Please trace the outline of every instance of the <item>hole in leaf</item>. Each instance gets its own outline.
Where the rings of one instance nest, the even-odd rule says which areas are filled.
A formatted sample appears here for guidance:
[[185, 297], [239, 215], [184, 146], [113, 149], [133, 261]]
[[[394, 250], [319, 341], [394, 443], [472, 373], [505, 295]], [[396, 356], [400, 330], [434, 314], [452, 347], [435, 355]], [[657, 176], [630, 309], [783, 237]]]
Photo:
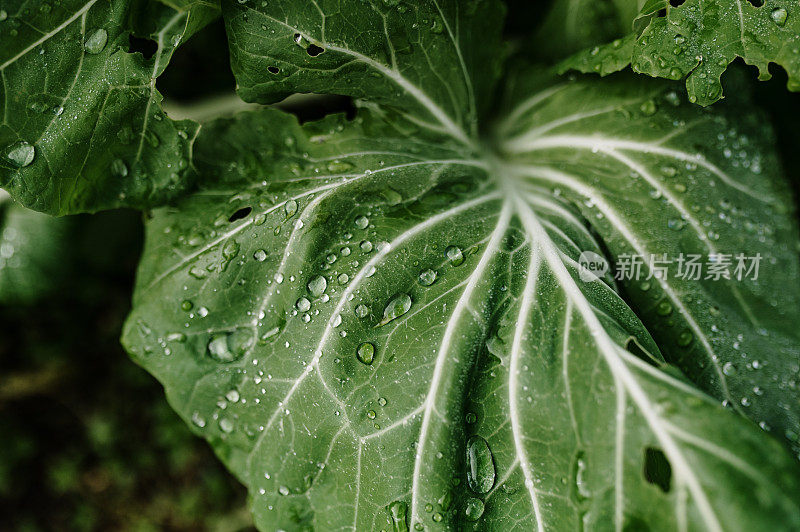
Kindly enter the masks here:
[[143, 38], [137, 37], [130, 33], [129, 38], [129, 45], [128, 52], [133, 53], [141, 53], [145, 59], [150, 59], [155, 54], [158, 49], [158, 45], [156, 41], [148, 38]]
[[686, 0], [670, 0], [670, 2], [669, 2], [672, 7], [678, 7], [684, 4]]
[[667, 16], [667, 12], [666, 8], [658, 11], [655, 16], [659, 18], [662, 18]]
[[665, 493], [669, 492], [671, 487], [671, 467], [669, 462], [664, 454], [660, 449], [649, 447], [645, 449], [643, 474], [645, 478], [648, 482], [657, 486]]
[[306, 49], [307, 54], [312, 57], [316, 57], [325, 51], [324, 48], [322, 48], [312, 43], [313, 44], [309, 44], [309, 45]]
[[762, 7], [764, 4], [764, 0], [747, 0], [755, 7]]
[[347, 119], [352, 120], [355, 116], [356, 112], [356, 108], [351, 97], [331, 95], [314, 95], [301, 98], [288, 98], [276, 105], [281, 109], [298, 117], [301, 123], [319, 120], [330, 114], [345, 113]]
[[274, 66], [269, 66], [267, 70], [272, 74], [278, 74], [280, 73], [280, 69], [278, 67]]
[[229, 218], [229, 222], [233, 222], [244, 218], [251, 213], [253, 207], [245, 207], [238, 210], [232, 214]]

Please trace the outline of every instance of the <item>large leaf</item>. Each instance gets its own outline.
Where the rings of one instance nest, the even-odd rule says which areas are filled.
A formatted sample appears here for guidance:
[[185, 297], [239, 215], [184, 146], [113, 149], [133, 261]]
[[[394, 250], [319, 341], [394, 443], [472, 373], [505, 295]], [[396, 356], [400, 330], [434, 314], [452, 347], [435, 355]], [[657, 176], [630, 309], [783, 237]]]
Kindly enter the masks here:
[[[145, 207], [160, 203], [184, 189], [197, 125], [190, 121], [171, 121], [160, 108], [161, 96], [154, 86], [176, 47], [219, 14], [213, 2], [185, 0], [167, 3], [143, 0], [65, 0], [61, 2], [16, 2], [16, 7], [3, 9], [0, 24], [0, 116], [0, 184], [25, 206], [55, 214], [91, 211], [123, 205]], [[153, 51], [151, 58], [129, 51], [131, 34], [140, 39], [152, 39]]]
[[487, 104], [501, 64], [500, 32], [504, 8], [498, 0], [428, 0], [421, 2], [380, 1], [302, 2], [287, 0], [264, 2], [241, 2], [237, 0], [222, 0], [223, 11], [231, 47], [232, 66], [239, 85], [239, 93], [245, 100], [271, 104], [295, 92], [335, 93], [368, 99], [400, 109], [421, 126], [436, 131], [441, 131], [469, 143], [476, 132], [478, 114]]
[[784, 0], [767, 0], [761, 3], [750, 0], [687, 0], [676, 6], [666, 0], [649, 0], [642, 9], [636, 26], [639, 30], [624, 39], [585, 51], [565, 61], [562, 68], [605, 74], [622, 69], [630, 64], [635, 71], [667, 79], [685, 79], [690, 101], [706, 106], [722, 98], [721, 75], [737, 57], [758, 68], [762, 80], [770, 79], [769, 64], [774, 63], [784, 68], [788, 74], [788, 89], [795, 91], [800, 90], [800, 5]]
[[[753, 374], [743, 367], [731, 377], [712, 369], [735, 355], [725, 331], [718, 342], [695, 301], [721, 305], [719, 326], [741, 326], [749, 356], [767, 368], [789, 367], [788, 356], [754, 339], [731, 283], [651, 287], [658, 300], [623, 291], [660, 338], [667, 337], [661, 351], [609, 278], [585, 277], [576, 263], [582, 251], [619, 253], [626, 245], [622, 235], [674, 249], [700, 250], [711, 241], [696, 235], [688, 217], [683, 231], [659, 230], [681, 202], [670, 192], [652, 200], [651, 168], [696, 164], [673, 179], [689, 187], [711, 181], [707, 159], [680, 151], [683, 127], [714, 134], [731, 129], [724, 116], [666, 103], [675, 97], [625, 79], [612, 82], [575, 83], [544, 90], [509, 115], [501, 156], [478, 156], [462, 143], [405, 125], [396, 114], [361, 112], [353, 123], [337, 117], [303, 127], [278, 111], [260, 111], [217, 122], [201, 132], [197, 148], [201, 191], [174, 206], [153, 212], [124, 343], [138, 361], [161, 380], [175, 409], [203, 435], [250, 490], [255, 520], [263, 530], [407, 529], [592, 529], [727, 530], [790, 529], [798, 526], [799, 467], [781, 445], [753, 424], [702, 393], [663, 361], [670, 356], [713, 393], [745, 386]], [[754, 216], [760, 235], [732, 231], [725, 220], [704, 212], [702, 222], [720, 234], [717, 246], [749, 245], [777, 261], [769, 275], [793, 275], [797, 267], [781, 247], [795, 238], [780, 210], [782, 187], [771, 185], [765, 172], [749, 175], [749, 188], [736, 182], [745, 170], [722, 158], [713, 185]], [[763, 386], [772, 401], [797, 402], [788, 371], [769, 382], [763, 369]], [[796, 422], [796, 407], [777, 413], [754, 395], [751, 402], [777, 427]], [[624, 191], [627, 211], [611, 222], [611, 211], [584, 208], [583, 191], [601, 208], [618, 205], [607, 190]], [[769, 286], [739, 286], [758, 312], [772, 305], [762, 300]], [[655, 318], [665, 298], [675, 297], [672, 316]], [[648, 143], [648, 154], [613, 143]]]

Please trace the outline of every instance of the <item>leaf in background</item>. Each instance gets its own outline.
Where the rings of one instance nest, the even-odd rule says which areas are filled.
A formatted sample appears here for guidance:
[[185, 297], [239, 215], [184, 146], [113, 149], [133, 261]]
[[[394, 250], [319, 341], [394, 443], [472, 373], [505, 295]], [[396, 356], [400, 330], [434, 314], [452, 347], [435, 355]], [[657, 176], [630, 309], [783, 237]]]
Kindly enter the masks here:
[[645, 0], [556, 0], [533, 41], [532, 52], [538, 57], [549, 59], [560, 59], [578, 51], [628, 34]]
[[155, 87], [156, 78], [163, 72], [175, 48], [218, 15], [218, 7], [209, 2], [182, 0], [168, 4], [139, 0], [87, 1], [66, 0], [58, 3], [35, 2], [19, 3], [15, 9], [4, 8], [0, 25], [0, 116], [0, 185], [25, 206], [53, 214], [87, 212], [127, 205], [144, 208], [161, 203], [184, 189], [197, 125], [190, 121], [171, 121], [160, 108], [161, 96]]
[[420, 126], [469, 142], [476, 132], [478, 117], [487, 105], [500, 70], [502, 54], [500, 38], [504, 8], [498, 0], [431, 0], [410, 4], [397, 1], [365, 2], [358, 0], [318, 3], [283, 0], [254, 3], [224, 0], [222, 6], [231, 48], [232, 67], [238, 82], [240, 95], [247, 101], [274, 103], [295, 92], [331, 93], [363, 98], [400, 109]]
[[[587, 224], [611, 237], [605, 218], [581, 215], [565, 194], [552, 194], [552, 174], [570, 172], [600, 203], [603, 182], [625, 191], [633, 210], [642, 204], [670, 210], [650, 197], [651, 186], [604, 149], [595, 151], [579, 144], [558, 145], [570, 126], [573, 135], [607, 135], [649, 143], [676, 118], [691, 119], [693, 128], [723, 129], [723, 118], [686, 105], [649, 110], [663, 98], [648, 85], [618, 80], [573, 84], [540, 93], [511, 116], [504, 145], [513, 158], [481, 158], [453, 139], [400, 130], [396, 116], [362, 111], [352, 123], [336, 116], [300, 128], [294, 119], [275, 110], [248, 113], [208, 125], [196, 144], [202, 190], [172, 207], [157, 209], [148, 224], [146, 246], [123, 342], [136, 360], [163, 382], [170, 401], [249, 487], [256, 523], [263, 529], [453, 529], [568, 530], [583, 527], [743, 530], [798, 527], [799, 467], [775, 440], [702, 393], [667, 366], [644, 326], [615, 290], [611, 278], [582, 277], [577, 261], [581, 252], [604, 253]], [[689, 229], [660, 233], [654, 227], [646, 242], [660, 236], [669, 250], [677, 240], [688, 249], [702, 248]], [[704, 213], [724, 244], [736, 245], [754, 238], [734, 235], [723, 220]], [[683, 350], [708, 358], [677, 320], [673, 326]], [[676, 303], [689, 307], [707, 288], [701, 283], [685, 287]], [[649, 157], [614, 146], [646, 168], [667, 163], [661, 153]], [[784, 238], [795, 237], [776, 213], [769, 223]], [[736, 202], [744, 192], [717, 177]], [[763, 362], [778, 365], [783, 354], [768, 352]], [[640, 232], [640, 219], [624, 219], [631, 232]], [[526, 159], [530, 151], [542, 151], [535, 168]], [[723, 295], [720, 300], [736, 315], [736, 301]], [[756, 193], [771, 196], [773, 190], [759, 181]], [[756, 204], [763, 219], [775, 204]], [[678, 349], [672, 340], [662, 350], [674, 355]], [[651, 323], [651, 308], [636, 300]], [[784, 259], [777, 248], [768, 256]], [[703, 169], [695, 179], [709, 180]]]
[[[56, 218], [27, 209], [11, 201], [7, 195], [0, 205], [0, 216], [3, 220], [0, 224], [0, 304], [31, 304], [50, 294], [64, 279], [68, 272], [62, 267], [72, 253], [70, 244], [66, 237], [73, 225], [73, 221], [69, 219]], [[0, 191], [0, 196], [5, 195], [4, 191]]]
[[800, 90], [800, 5], [783, 0], [767, 0], [757, 7], [752, 0], [687, 0], [676, 7], [666, 0], [651, 0], [643, 7], [636, 25], [639, 31], [623, 40], [582, 52], [562, 63], [562, 70], [574, 69], [583, 72], [596, 72], [604, 75], [632, 65], [634, 71], [657, 77], [677, 80], [685, 78], [690, 101], [706, 106], [718, 101], [723, 95], [720, 78], [731, 62], [740, 56], [748, 64], [758, 67], [761, 80], [770, 79], [769, 64], [774, 63], [786, 69], [789, 75], [787, 87], [794, 92]]

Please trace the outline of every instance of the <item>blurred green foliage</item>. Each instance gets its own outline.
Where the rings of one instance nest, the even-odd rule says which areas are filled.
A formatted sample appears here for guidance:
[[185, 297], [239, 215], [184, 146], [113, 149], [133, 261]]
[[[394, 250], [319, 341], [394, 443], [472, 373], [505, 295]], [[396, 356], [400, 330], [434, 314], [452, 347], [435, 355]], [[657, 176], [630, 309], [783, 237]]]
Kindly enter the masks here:
[[55, 285], [35, 298], [0, 305], [0, 530], [36, 531], [41, 530], [126, 530], [133, 531], [168, 530], [240, 531], [251, 527], [243, 487], [227, 473], [203, 440], [195, 438], [166, 402], [161, 387], [141, 369], [132, 363], [119, 345], [118, 337], [123, 319], [128, 312], [134, 272], [141, 246], [141, 224], [139, 214], [120, 211], [91, 216], [74, 217], [58, 222], [61, 244], [46, 242], [39, 251], [56, 253], [66, 240], [76, 252], [57, 257], [58, 271], [50, 272]]

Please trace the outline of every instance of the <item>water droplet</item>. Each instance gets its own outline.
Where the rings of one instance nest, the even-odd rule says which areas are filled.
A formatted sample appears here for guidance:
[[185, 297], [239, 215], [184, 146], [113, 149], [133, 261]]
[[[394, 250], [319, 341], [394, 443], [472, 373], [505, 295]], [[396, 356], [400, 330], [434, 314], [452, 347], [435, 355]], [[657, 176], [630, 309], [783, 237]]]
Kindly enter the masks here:
[[479, 436], [472, 436], [469, 440], [467, 446], [467, 477], [470, 488], [475, 492], [481, 494], [486, 493], [494, 486], [496, 475], [493, 455], [486, 440]]
[[7, 19], [8, 15], [6, 11], [4, 10], [0, 10], [0, 22], [1, 22]]
[[782, 7], [772, 9], [770, 16], [774, 23], [782, 28], [785, 25], [788, 17], [788, 13], [786, 9]]
[[357, 356], [358, 360], [365, 364], [370, 365], [374, 361], [375, 348], [373, 344], [368, 342], [363, 342], [357, 349]]
[[402, 501], [393, 501], [388, 507], [389, 512], [392, 520], [393, 528], [393, 532], [408, 532], [409, 530], [407, 519], [407, 504]]
[[296, 213], [298, 209], [298, 204], [296, 200], [291, 199], [285, 202], [284, 209], [285, 213], [288, 219]]
[[646, 116], [650, 116], [654, 115], [657, 111], [657, 106], [654, 100], [647, 100], [640, 105], [640, 111]]
[[369, 224], [369, 220], [366, 216], [360, 215], [362, 216], [358, 216], [355, 220], [355, 224], [357, 228], [362, 229], [366, 229]]
[[210, 357], [218, 362], [225, 363], [229, 363], [238, 360], [247, 352], [251, 349], [254, 343], [254, 335], [252, 330], [248, 328], [239, 328], [232, 332], [215, 334], [210, 339], [207, 348], [208, 353]]
[[453, 266], [458, 266], [462, 264], [465, 259], [462, 251], [459, 247], [455, 246], [448, 246], [445, 251], [446, 258], [448, 259]]
[[464, 510], [465, 515], [468, 520], [475, 521], [479, 519], [483, 515], [484, 509], [484, 503], [480, 499], [474, 498], [469, 498], [466, 502]]
[[226, 241], [223, 247], [222, 254], [225, 260], [229, 261], [236, 257], [240, 248], [239, 243], [234, 239], [230, 239]]
[[207, 272], [202, 268], [195, 266], [196, 267], [192, 267], [189, 271], [189, 275], [197, 279], [203, 279], [207, 276]]
[[289, 491], [288, 487], [281, 485], [278, 490], [280, 494], [280, 495], [285, 496], [289, 495], [290, 491]]
[[170, 334], [166, 337], [167, 341], [174, 342], [183, 343], [187, 340], [187, 336], [183, 333], [177, 332], [179, 333], [172, 333]]
[[302, 297], [297, 300], [295, 305], [298, 311], [303, 312], [307, 312], [311, 307], [311, 303], [308, 298]]
[[226, 433], [228, 433], [232, 432], [234, 427], [233, 423], [230, 419], [226, 418], [222, 418], [219, 422], [219, 426], [222, 431]]
[[387, 305], [384, 311], [383, 318], [377, 326], [382, 326], [407, 313], [411, 309], [412, 300], [409, 294], [401, 294], [394, 297]]
[[324, 276], [318, 275], [313, 278], [307, 283], [307, 287], [310, 293], [315, 297], [319, 297], [323, 295], [327, 287], [327, 281]]
[[369, 410], [367, 413], [367, 417], [372, 420], [374, 420], [375, 419], [377, 415], [375, 411], [373, 410]]
[[194, 412], [192, 415], [191, 420], [193, 424], [200, 428], [204, 428], [206, 424], [206, 420], [201, 416], [199, 412]]
[[435, 282], [437, 275], [436, 271], [431, 269], [427, 269], [419, 272], [419, 283], [424, 286], [431, 286]]
[[369, 310], [367, 306], [363, 304], [359, 304], [355, 309], [355, 313], [358, 318], [364, 318], [369, 314]]
[[383, 397], [382, 397], [378, 399], [378, 404], [383, 407], [387, 405], [387, 399]]
[[343, 173], [353, 168], [353, 165], [349, 163], [336, 160], [328, 164], [328, 171], [335, 173]]
[[26, 167], [33, 162], [35, 155], [35, 147], [26, 142], [18, 142], [10, 147], [6, 155], [7, 159], [18, 168]]
[[128, 174], [128, 168], [125, 162], [121, 159], [115, 159], [111, 164], [111, 170], [112, 174], [118, 177], [126, 177]]
[[692, 342], [693, 338], [693, 334], [689, 331], [683, 331], [679, 336], [677, 342], [680, 347], [688, 347]]
[[84, 46], [85, 51], [90, 54], [98, 54], [105, 48], [108, 38], [108, 34], [106, 30], [101, 28], [98, 28], [88, 35], [85, 41]]
[[671, 314], [673, 310], [672, 306], [669, 302], [665, 300], [660, 302], [657, 307], [657, 314], [661, 316], [667, 316]]
[[256, 261], [261, 262], [265, 261], [267, 257], [267, 253], [262, 249], [258, 249], [260, 250], [255, 251], [253, 256]]
[[371, 241], [365, 240], [360, 243], [360, 249], [365, 253], [370, 253], [373, 249], [373, 245]]
[[477, 418], [476, 414], [472, 412], [468, 412], [465, 417], [465, 419], [468, 424], [472, 424], [476, 422]]
[[225, 395], [226, 399], [231, 402], [234, 403], [239, 401], [240, 397], [240, 395], [238, 391], [234, 389], [228, 391]]
[[736, 373], [736, 368], [734, 364], [730, 362], [727, 362], [723, 365], [722, 370], [723, 372], [727, 377]]

